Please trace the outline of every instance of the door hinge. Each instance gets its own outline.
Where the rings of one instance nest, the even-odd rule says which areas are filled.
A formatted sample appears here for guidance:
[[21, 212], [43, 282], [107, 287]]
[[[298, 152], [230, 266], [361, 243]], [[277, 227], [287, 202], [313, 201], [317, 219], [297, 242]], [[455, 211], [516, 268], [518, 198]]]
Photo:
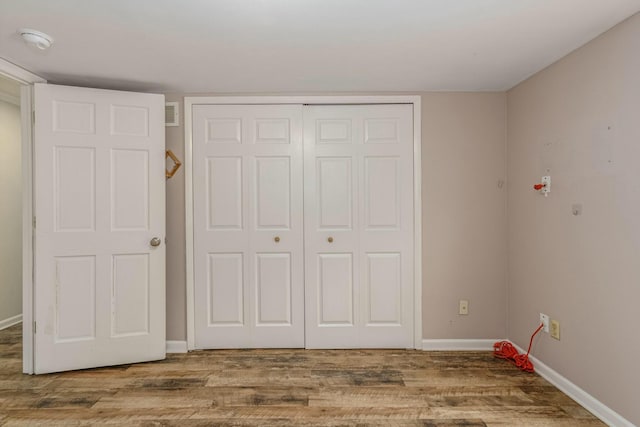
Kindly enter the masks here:
[[32, 121], [35, 125], [35, 118], [36, 116], [35, 111], [36, 110], [32, 111]]
[[37, 330], [37, 324], [35, 320], [33, 323], [33, 333], [36, 334]]
[[33, 229], [37, 228], [36, 227], [36, 218], [34, 215], [32, 223], [33, 225]]

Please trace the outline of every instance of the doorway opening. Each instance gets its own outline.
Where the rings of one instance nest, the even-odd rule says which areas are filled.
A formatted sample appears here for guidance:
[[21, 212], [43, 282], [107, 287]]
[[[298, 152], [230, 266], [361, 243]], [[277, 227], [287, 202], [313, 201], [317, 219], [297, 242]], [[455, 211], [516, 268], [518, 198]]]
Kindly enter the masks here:
[[[27, 108], [21, 97], [23, 83], [0, 73], [0, 237], [0, 307], [0, 329], [19, 339], [23, 337], [22, 326], [24, 314], [23, 285], [25, 248], [23, 231], [24, 213], [24, 199], [25, 187], [23, 177], [24, 168], [23, 139], [24, 135], [22, 109]], [[24, 358], [8, 350], [5, 354], [0, 354], [3, 363], [14, 361], [19, 363]]]
[[0, 237], [0, 304], [0, 330], [11, 327], [18, 328], [22, 318], [22, 176], [20, 83], [0, 75]]
[[[13, 239], [9, 246], [12, 281], [12, 300], [8, 305], [10, 311], [0, 317], [0, 329], [6, 326], [18, 329], [17, 334], [22, 335], [22, 364], [24, 373], [33, 373], [33, 297], [32, 278], [33, 254], [32, 145], [32, 91], [34, 83], [46, 83], [46, 80], [12, 63], [0, 58], [0, 93], [4, 93], [3, 99], [13, 106], [9, 110], [13, 109], [13, 120], [6, 127], [11, 129], [12, 134], [18, 133], [10, 137], [10, 150], [4, 144], [0, 144], [3, 161], [2, 169], [11, 169], [12, 181], [0, 190], [0, 198], [3, 209], [9, 209], [13, 217], [17, 216], [19, 220], [14, 219], [7, 224], [13, 236], [19, 236], [17, 241]], [[5, 121], [0, 119], [0, 126], [5, 129]], [[0, 300], [6, 296], [0, 290]], [[3, 234], [5, 227], [4, 220], [2, 220]], [[5, 198], [11, 198], [10, 202], [5, 202]], [[5, 278], [1, 277], [0, 281], [4, 283]], [[22, 327], [20, 332], [20, 321]]]

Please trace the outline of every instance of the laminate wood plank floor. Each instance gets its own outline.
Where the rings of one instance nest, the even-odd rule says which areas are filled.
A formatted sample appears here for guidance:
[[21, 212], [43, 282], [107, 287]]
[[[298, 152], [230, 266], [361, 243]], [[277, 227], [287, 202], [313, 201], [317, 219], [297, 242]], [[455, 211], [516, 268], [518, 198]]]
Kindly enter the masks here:
[[431, 352], [396, 350], [236, 350], [199, 351], [186, 354], [171, 354], [163, 361], [38, 376], [22, 375], [21, 370], [21, 324], [0, 331], [0, 426], [43, 425], [216, 426], [274, 427], [279, 426], [542, 426], [604, 426], [596, 418], [538, 375], [522, 372], [509, 363], [492, 357], [491, 352]]

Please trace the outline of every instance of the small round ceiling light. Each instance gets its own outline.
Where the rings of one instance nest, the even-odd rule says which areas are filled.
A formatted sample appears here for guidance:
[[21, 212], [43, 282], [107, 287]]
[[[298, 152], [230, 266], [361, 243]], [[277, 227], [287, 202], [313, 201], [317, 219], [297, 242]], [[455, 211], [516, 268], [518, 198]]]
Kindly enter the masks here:
[[49, 48], [53, 43], [53, 38], [46, 34], [36, 30], [24, 28], [17, 31], [25, 41], [28, 44], [35, 47], [40, 50], [45, 50]]

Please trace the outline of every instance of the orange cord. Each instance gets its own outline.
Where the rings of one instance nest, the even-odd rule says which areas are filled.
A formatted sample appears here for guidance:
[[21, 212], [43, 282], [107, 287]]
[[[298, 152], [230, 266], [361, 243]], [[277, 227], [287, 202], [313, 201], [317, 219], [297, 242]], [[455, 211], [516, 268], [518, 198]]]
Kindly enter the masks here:
[[534, 372], [534, 365], [530, 362], [528, 357], [531, 349], [533, 340], [536, 334], [545, 326], [541, 324], [536, 330], [531, 337], [529, 347], [527, 353], [520, 355], [515, 347], [509, 341], [499, 341], [494, 344], [494, 356], [496, 357], [513, 361], [517, 367], [526, 372]]

